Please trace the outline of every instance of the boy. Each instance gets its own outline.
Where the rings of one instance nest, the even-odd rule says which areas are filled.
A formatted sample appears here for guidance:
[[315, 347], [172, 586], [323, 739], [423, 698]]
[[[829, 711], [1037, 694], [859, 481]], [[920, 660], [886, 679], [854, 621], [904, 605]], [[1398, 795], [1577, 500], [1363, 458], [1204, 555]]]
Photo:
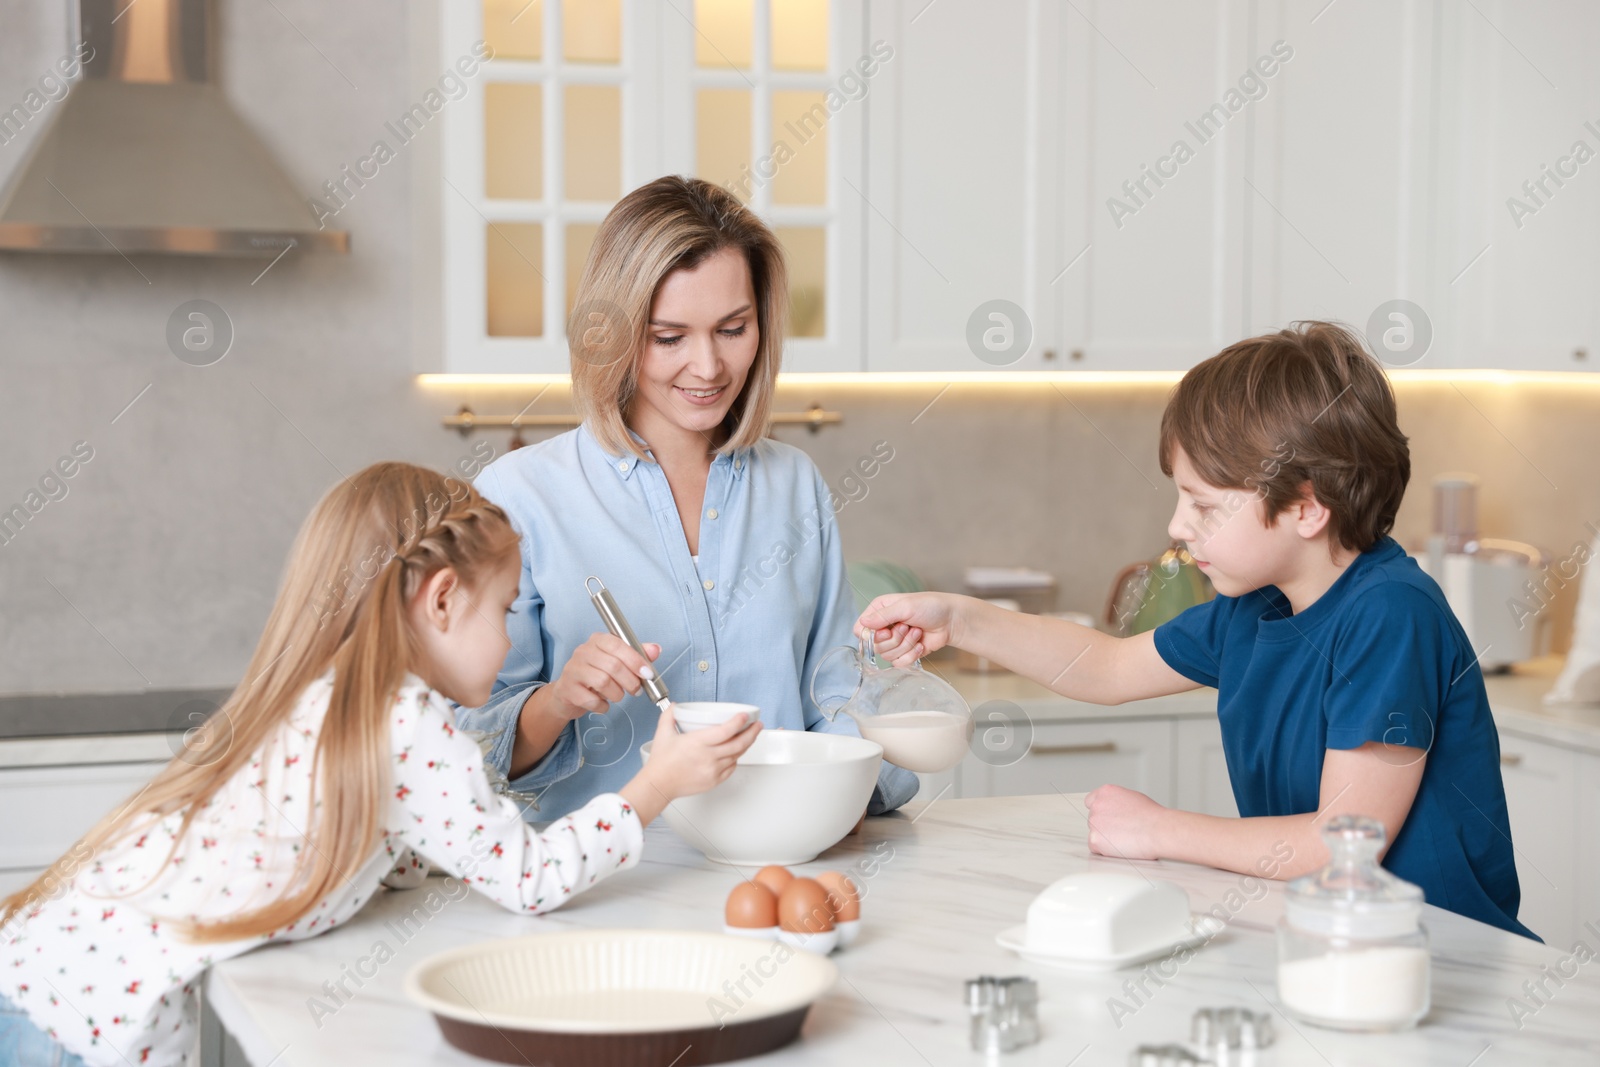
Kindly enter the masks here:
[[1237, 343], [1187, 372], [1168, 403], [1160, 430], [1160, 464], [1179, 489], [1169, 534], [1186, 543], [1219, 595], [1151, 632], [1121, 639], [1067, 622], [1010, 612], [948, 593], [880, 596], [859, 618], [858, 634], [872, 629], [880, 654], [901, 665], [949, 643], [976, 652], [1072, 698], [1108, 705], [1214, 685], [1227, 762], [1241, 819], [1169, 810], [1139, 792], [1106, 784], [1088, 795], [1091, 850], [1142, 859], [1169, 858], [1254, 874], [1282, 840], [1293, 852], [1277, 876], [1295, 878], [1327, 862], [1319, 831], [1331, 815], [1354, 812], [1380, 819], [1386, 830], [1385, 868], [1423, 888], [1428, 902], [1525, 936], [1535, 936], [1516, 919], [1520, 895], [1499, 768], [1498, 740], [1475, 653], [1437, 586], [1389, 536], [1411, 469], [1389, 381], [1352, 332], [1336, 324], [1314, 322]]

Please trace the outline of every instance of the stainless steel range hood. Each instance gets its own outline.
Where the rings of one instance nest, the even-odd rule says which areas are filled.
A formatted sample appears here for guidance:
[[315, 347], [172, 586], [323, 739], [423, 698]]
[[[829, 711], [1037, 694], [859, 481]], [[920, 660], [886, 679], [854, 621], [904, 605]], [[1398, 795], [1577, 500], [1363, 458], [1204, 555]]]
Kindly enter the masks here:
[[0, 250], [111, 253], [147, 252], [272, 257], [291, 247], [348, 252], [348, 232], [318, 228], [308, 200], [298, 195], [270, 154], [233, 111], [214, 83], [212, 0], [79, 0], [78, 28], [84, 75], [63, 99], [47, 105], [49, 123], [0, 196]]

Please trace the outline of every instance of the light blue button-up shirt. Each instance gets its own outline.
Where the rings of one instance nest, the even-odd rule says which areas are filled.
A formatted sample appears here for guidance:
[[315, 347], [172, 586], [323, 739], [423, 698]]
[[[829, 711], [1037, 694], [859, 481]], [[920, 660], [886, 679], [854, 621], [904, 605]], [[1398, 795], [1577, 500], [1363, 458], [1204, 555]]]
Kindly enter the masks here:
[[[696, 568], [667, 480], [655, 462], [607, 452], [585, 426], [497, 459], [478, 476], [475, 488], [506, 511], [521, 534], [523, 567], [519, 595], [506, 625], [513, 645], [488, 704], [458, 713], [463, 726], [495, 735], [487, 759], [508, 774], [519, 712], [530, 694], [560, 673], [579, 645], [604, 628], [584, 583], [591, 574], [605, 582], [639, 639], [663, 646], [655, 666], [676, 701], [734, 701], [758, 705], [765, 727], [857, 734], [848, 715], [830, 723], [810, 699], [809, 686], [816, 663], [835, 645], [853, 645], [854, 612], [830, 492], [810, 458], [796, 448], [769, 439], [712, 461], [702, 507]], [[553, 820], [626, 783], [640, 769], [639, 745], [653, 738], [660, 711], [643, 693], [570, 723], [544, 758], [510, 786], [540, 798], [532, 819]], [[915, 795], [919, 781], [909, 771], [884, 763], [868, 810], [872, 815], [897, 808]], [[819, 696], [848, 695], [855, 681], [840, 655], [832, 658]]]

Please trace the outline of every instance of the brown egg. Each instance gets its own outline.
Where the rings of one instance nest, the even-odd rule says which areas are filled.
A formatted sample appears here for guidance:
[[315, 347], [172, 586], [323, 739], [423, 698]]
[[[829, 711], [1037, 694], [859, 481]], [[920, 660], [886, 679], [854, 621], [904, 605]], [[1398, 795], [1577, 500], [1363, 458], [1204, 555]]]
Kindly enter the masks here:
[[816, 880], [826, 891], [830, 908], [836, 921], [854, 921], [860, 919], [860, 892], [850, 879], [841, 872], [827, 871], [818, 875]]
[[827, 892], [817, 881], [807, 878], [794, 878], [781, 894], [778, 903], [778, 916], [780, 929], [793, 933], [819, 933], [834, 930], [833, 914], [828, 904]]
[[753, 882], [740, 882], [730, 893], [725, 906], [725, 921], [728, 926], [746, 929], [763, 929], [777, 926], [778, 897], [764, 885]]
[[767, 887], [776, 896], [780, 896], [784, 890], [794, 879], [794, 875], [784, 866], [772, 865], [761, 868], [754, 876], [753, 880]]

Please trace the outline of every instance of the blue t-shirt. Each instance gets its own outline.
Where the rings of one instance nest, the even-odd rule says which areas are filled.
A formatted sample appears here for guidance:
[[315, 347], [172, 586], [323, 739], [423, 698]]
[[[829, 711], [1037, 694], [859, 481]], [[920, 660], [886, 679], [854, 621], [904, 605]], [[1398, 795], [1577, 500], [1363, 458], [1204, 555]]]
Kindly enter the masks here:
[[1474, 651], [1437, 585], [1387, 536], [1357, 557], [1325, 594], [1296, 616], [1278, 588], [1266, 586], [1239, 597], [1218, 596], [1156, 629], [1155, 646], [1166, 663], [1191, 680], [1216, 688], [1224, 750], [1239, 814], [1245, 817], [1303, 814], [1317, 811], [1325, 752], [1376, 742], [1426, 751], [1424, 774], [1409, 815], [1385, 856], [1385, 868], [1424, 889], [1427, 902], [1524, 936], [1535, 936], [1516, 920], [1520, 896], [1499, 761], [1498, 737]]

